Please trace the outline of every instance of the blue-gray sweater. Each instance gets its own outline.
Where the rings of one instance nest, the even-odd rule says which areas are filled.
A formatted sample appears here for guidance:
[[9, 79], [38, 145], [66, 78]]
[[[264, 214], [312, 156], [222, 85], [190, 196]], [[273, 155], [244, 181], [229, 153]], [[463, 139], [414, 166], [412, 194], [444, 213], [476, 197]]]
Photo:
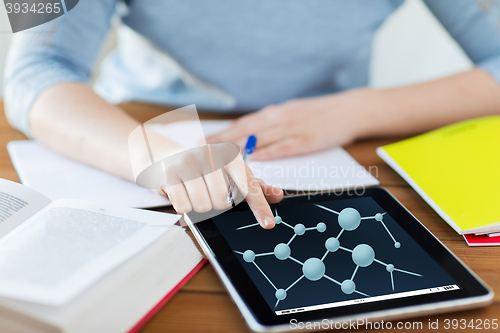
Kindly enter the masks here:
[[[399, 0], [150, 0], [130, 0], [128, 9], [120, 12], [123, 23], [148, 41], [150, 47], [169, 55], [162, 58], [155, 57], [141, 44], [122, 36], [117, 50], [110, 55], [103, 65], [96, 89], [105, 98], [111, 102], [137, 100], [174, 105], [196, 104], [199, 108], [220, 110], [251, 111], [273, 103], [279, 103], [292, 98], [325, 94], [367, 85], [372, 41], [376, 30], [403, 1]], [[110, 25], [110, 20], [117, 7], [117, 0], [81, 0], [73, 10], [49, 23], [16, 35], [6, 69], [6, 84], [5, 99], [8, 119], [16, 127], [29, 135], [28, 113], [33, 101], [42, 90], [57, 83], [69, 81], [88, 82], [96, 57]], [[476, 65], [483, 68], [500, 82], [500, 35], [491, 17], [483, 12], [477, 0], [425, 0], [426, 4]]]

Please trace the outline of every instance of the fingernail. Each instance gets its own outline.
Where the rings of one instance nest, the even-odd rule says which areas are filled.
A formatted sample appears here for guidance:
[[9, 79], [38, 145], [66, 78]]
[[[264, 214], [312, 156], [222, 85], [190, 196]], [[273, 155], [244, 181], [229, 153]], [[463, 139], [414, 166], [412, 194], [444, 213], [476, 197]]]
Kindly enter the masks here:
[[271, 228], [273, 227], [275, 223], [274, 218], [268, 216], [264, 219], [263, 223], [263, 227], [267, 229], [267, 228]]

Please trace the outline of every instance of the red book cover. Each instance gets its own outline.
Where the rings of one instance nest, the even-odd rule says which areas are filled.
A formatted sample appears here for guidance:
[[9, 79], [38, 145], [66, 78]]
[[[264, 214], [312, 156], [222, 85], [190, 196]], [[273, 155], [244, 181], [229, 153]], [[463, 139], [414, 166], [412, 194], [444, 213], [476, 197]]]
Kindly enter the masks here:
[[160, 302], [156, 305], [138, 322], [127, 332], [129, 333], [136, 333], [163, 307], [182, 287], [202, 268], [206, 263], [208, 259], [204, 258], [192, 269], [190, 273], [183, 278]]
[[463, 236], [469, 247], [470, 246], [499, 246], [500, 244], [500, 236], [492, 237], [487, 236], [489, 235], [481, 235], [467, 234]]

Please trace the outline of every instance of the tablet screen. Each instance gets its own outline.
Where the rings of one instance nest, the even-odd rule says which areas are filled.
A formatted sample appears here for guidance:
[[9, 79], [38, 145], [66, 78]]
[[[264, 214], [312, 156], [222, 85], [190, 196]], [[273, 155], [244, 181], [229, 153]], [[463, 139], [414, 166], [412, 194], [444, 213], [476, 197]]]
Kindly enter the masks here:
[[300, 204], [273, 208], [278, 223], [274, 229], [266, 230], [257, 225], [251, 211], [229, 212], [212, 218], [220, 232], [275, 315], [281, 315], [367, 303], [433, 293], [452, 292], [461, 288], [404, 229], [369, 196], [349, 199]]

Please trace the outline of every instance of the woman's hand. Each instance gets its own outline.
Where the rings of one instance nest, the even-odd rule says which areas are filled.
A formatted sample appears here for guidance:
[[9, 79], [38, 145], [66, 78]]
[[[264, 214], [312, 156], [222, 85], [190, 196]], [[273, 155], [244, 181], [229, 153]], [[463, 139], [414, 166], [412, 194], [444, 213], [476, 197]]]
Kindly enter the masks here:
[[207, 142], [232, 142], [243, 148], [248, 135], [254, 134], [258, 140], [256, 151], [252, 155], [252, 160], [266, 160], [310, 153], [349, 143], [362, 136], [367, 132], [371, 121], [370, 113], [373, 108], [373, 98], [376, 92], [369, 89], [357, 89], [341, 93], [319, 97], [292, 100], [278, 105], [272, 105], [252, 114], [246, 115], [234, 121], [229, 128], [207, 138]]
[[[162, 163], [165, 180], [161, 187], [166, 193], [178, 213], [187, 213], [193, 210], [199, 213], [205, 213], [214, 209], [222, 212], [231, 208], [231, 203], [227, 203], [228, 185], [228, 176], [234, 181], [239, 191], [245, 198], [260, 225], [268, 229], [274, 227], [275, 219], [268, 202], [273, 203], [279, 202], [283, 196], [283, 191], [266, 184], [261, 179], [256, 179], [244, 161], [236, 146], [228, 142], [217, 144], [207, 145], [183, 151], [166, 159]], [[202, 214], [200, 218], [205, 219]]]

